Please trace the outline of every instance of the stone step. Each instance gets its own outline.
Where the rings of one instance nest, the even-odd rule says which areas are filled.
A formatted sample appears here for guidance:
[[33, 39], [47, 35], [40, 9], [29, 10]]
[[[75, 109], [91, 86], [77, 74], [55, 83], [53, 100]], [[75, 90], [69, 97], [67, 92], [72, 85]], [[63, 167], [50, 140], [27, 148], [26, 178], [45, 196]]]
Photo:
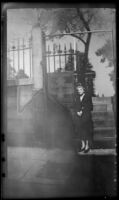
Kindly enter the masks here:
[[99, 135], [95, 135], [93, 139], [93, 143], [92, 147], [95, 149], [107, 149], [110, 148], [108, 149], [116, 148], [116, 137], [102, 137]]
[[112, 103], [112, 98], [110, 97], [93, 97], [92, 99], [93, 103], [98, 103], [96, 104], [104, 103], [108, 104]]
[[102, 120], [94, 119], [93, 122], [94, 127], [115, 127], [115, 121], [112, 119]]
[[105, 112], [101, 111], [95, 112], [93, 110], [92, 115], [92, 117], [95, 121], [96, 119], [99, 120], [103, 120], [114, 119], [114, 113], [112, 112]]
[[[96, 136], [94, 137], [93, 138], [93, 139], [91, 147], [93, 149], [116, 149], [117, 143], [116, 142], [116, 138], [114, 137], [108, 137]], [[74, 139], [74, 143], [76, 146], [76, 143], [77, 139]]]
[[115, 142], [112, 140], [108, 141], [94, 141], [93, 145], [93, 149], [110, 149], [115, 148]]
[[99, 104], [94, 104], [93, 107], [93, 111], [105, 111], [106, 113], [107, 109], [107, 105], [106, 104], [102, 104], [98, 105]]
[[99, 135], [105, 137], [111, 137], [116, 135], [116, 131], [114, 127], [95, 127], [94, 130], [94, 135]]

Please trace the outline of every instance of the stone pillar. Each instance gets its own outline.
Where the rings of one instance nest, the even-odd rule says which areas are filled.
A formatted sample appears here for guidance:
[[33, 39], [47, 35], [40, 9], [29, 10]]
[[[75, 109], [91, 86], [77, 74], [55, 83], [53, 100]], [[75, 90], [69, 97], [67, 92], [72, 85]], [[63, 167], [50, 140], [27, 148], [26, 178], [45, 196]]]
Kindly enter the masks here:
[[39, 23], [37, 23], [32, 29], [32, 64], [33, 80], [33, 89], [35, 90], [39, 90], [43, 88], [43, 70], [42, 66], [43, 56], [43, 50], [42, 37], [42, 33]]
[[40, 27], [39, 23], [37, 23], [32, 29], [32, 63], [33, 81], [33, 88], [32, 95], [33, 93], [32, 102], [33, 122], [34, 130], [34, 134], [35, 134], [37, 139], [45, 142], [47, 137], [46, 136], [47, 132], [48, 134], [47, 117], [47, 111], [46, 84], [47, 80], [46, 79], [46, 70], [45, 51], [45, 36]]

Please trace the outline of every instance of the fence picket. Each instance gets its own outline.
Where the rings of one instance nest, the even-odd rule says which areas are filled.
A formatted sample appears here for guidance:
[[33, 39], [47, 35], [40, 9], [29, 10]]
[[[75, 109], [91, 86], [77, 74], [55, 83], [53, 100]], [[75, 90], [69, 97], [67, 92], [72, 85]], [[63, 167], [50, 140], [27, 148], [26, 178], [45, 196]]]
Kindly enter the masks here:
[[[14, 59], [14, 48], [13, 51], [13, 68], [15, 68]], [[13, 49], [14, 47], [14, 42], [13, 44]]]
[[[19, 38], [14, 40], [13, 40], [12, 44], [8, 45], [7, 49], [8, 55], [7, 53], [8, 63], [8, 71], [7, 75], [8, 77], [6, 78], [11, 79], [16, 78], [14, 77], [16, 76], [14, 72], [15, 70], [17, 74], [20, 69], [23, 69], [26, 74], [31, 77], [32, 75], [32, 45], [30, 43], [30, 39], [27, 46], [26, 44], [26, 40], [23, 38]], [[28, 58], [26, 61], [25, 56], [25, 55], [29, 57], [26, 58]], [[12, 61], [11, 62], [11, 63], [8, 62]], [[12, 77], [11, 75], [12, 72]], [[26, 55], [25, 53], [26, 51]]]
[[25, 69], [24, 56], [24, 38], [23, 41], [23, 69], [25, 73]]
[[50, 54], [49, 56], [50, 52], [50, 49], [48, 44], [48, 70], [50, 74]]
[[19, 51], [19, 38], [18, 41], [18, 72], [20, 68], [20, 61], [19, 56], [20, 58]]
[[53, 55], [54, 59], [54, 72], [56, 70], [55, 65], [55, 44], [53, 44], [53, 51], [54, 57]]
[[[49, 74], [51, 71], [51, 69], [50, 67], [52, 67], [51, 62], [52, 62], [50, 58], [53, 58], [54, 69], [52, 69], [53, 70], [55, 71], [56, 69], [56, 58], [54, 57], [58, 57], [59, 62], [58, 63], [58, 67], [61, 71], [62, 67], [62, 59], [64, 56], [64, 62], [63, 67], [64, 65], [64, 71], [67, 63], [67, 56], [70, 56], [71, 61], [74, 65], [75, 66], [75, 70], [76, 70], [77, 62], [77, 44], [76, 42], [75, 49], [75, 50], [73, 49], [72, 44], [71, 42], [68, 51], [67, 48], [66, 44], [64, 44], [63, 49], [64, 50], [61, 50], [61, 46], [59, 43], [58, 48], [58, 49], [56, 52], [55, 44], [53, 44], [53, 51], [50, 51], [50, 47], [48, 44], [48, 51], [46, 53], [46, 57], [48, 60], [47, 66], [49, 70], [48, 71]], [[74, 62], [73, 60], [74, 57]]]
[[30, 67], [30, 79], [32, 75], [32, 59], [31, 61], [32, 57], [32, 53], [31, 48], [32, 47], [31, 44], [31, 40], [29, 38], [29, 48], [30, 46], [29, 51], [29, 55]]
[[74, 39], [74, 69], [76, 72], [76, 43]]
[[72, 50], [72, 44], [70, 42], [70, 47], [69, 51], [71, 54]]
[[66, 45], [65, 43], [64, 48], [65, 60], [65, 67], [66, 65]]
[[61, 71], [61, 55], [60, 44], [59, 45], [59, 68]]
[[78, 46], [76, 41], [76, 53], [78, 50]]

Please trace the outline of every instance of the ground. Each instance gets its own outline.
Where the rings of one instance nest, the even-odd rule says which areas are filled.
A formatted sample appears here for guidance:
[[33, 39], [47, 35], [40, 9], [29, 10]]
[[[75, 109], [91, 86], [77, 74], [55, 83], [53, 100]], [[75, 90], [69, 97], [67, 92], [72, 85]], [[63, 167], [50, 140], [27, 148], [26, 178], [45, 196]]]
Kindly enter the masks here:
[[107, 196], [112, 197], [116, 195], [115, 174], [116, 165], [115, 154], [115, 150], [93, 150], [88, 154], [82, 154], [77, 156], [72, 150], [50, 149], [37, 148], [19, 147], [8, 147], [8, 153], [7, 178], [5, 178], [4, 191], [4, 197], [14, 198], [49, 197], [65, 197], [95, 196]]
[[[14, 115], [11, 116], [11, 120], [8, 120], [8, 126], [10, 131], [7, 134], [7, 142], [6, 151], [7, 157], [6, 168], [6, 178], [3, 179], [3, 196], [6, 198], [19, 198], [52, 197], [66, 197], [97, 196], [107, 196], [111, 197], [116, 195], [116, 154], [115, 149], [95, 149], [91, 150], [88, 154], [83, 154], [77, 155], [75, 152], [73, 140], [74, 136], [73, 133], [73, 129], [71, 119], [69, 116], [69, 113], [62, 108], [54, 104], [50, 104], [49, 108], [49, 112], [47, 114], [47, 138], [45, 135], [45, 140], [42, 139], [42, 130], [40, 126], [35, 126], [35, 129], [32, 129], [31, 122], [26, 120], [26, 115], [28, 118], [28, 113], [25, 115], [23, 120], [17, 119], [16, 120]], [[38, 124], [40, 121], [38, 117]]]

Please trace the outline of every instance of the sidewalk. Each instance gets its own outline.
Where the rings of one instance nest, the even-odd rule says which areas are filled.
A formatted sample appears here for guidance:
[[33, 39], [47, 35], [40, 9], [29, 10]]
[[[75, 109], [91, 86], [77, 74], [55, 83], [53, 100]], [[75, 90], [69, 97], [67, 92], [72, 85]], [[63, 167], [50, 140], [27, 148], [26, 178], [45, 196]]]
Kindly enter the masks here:
[[22, 148], [9, 147], [8, 150], [8, 165], [7, 167], [8, 171], [8, 175], [6, 179], [6, 192], [7, 197], [13, 198], [17, 196], [21, 198], [25, 196], [26, 197], [46, 197], [58, 195], [58, 196], [61, 195], [61, 191], [60, 191], [62, 187], [65, 183], [67, 178], [68, 177], [70, 172], [68, 170], [66, 175], [65, 176], [64, 168], [66, 168], [66, 165], [73, 161], [73, 152], [68, 150], [69, 151], [64, 151], [59, 149], [49, 150], [37, 148], [27, 148], [20, 147]]
[[[82, 173], [86, 165], [90, 166], [87, 173], [91, 174], [89, 170], [92, 170], [92, 161], [89, 161], [89, 157], [92, 155], [106, 156], [109, 155], [111, 156], [116, 155], [114, 149], [104, 150], [93, 150], [86, 154], [81, 153], [81, 155], [85, 155], [81, 158], [79, 155], [77, 158], [72, 150], [51, 149], [49, 150], [40, 148], [16, 147], [8, 147], [7, 154], [7, 168], [8, 172], [7, 177], [5, 180], [5, 197], [14, 198], [19, 198], [26, 197], [24, 198], [47, 197], [61, 197], [70, 194], [70, 188], [72, 184], [73, 179], [71, 179], [72, 174], [74, 174], [77, 165], [78, 172], [80, 170], [79, 178], [81, 183], [82, 179], [82, 175], [84, 176], [83, 181], [85, 177]], [[83, 186], [79, 186], [80, 190], [79, 188], [77, 191], [72, 191], [71, 195], [75, 196], [78, 195], [84, 195], [84, 191], [91, 180], [87, 181], [86, 177], [86, 183], [84, 182]], [[87, 155], [91, 155], [87, 157], [86, 159], [86, 155]], [[80, 192], [77, 195], [77, 192], [78, 191]], [[90, 192], [88, 191], [87, 195]]]

